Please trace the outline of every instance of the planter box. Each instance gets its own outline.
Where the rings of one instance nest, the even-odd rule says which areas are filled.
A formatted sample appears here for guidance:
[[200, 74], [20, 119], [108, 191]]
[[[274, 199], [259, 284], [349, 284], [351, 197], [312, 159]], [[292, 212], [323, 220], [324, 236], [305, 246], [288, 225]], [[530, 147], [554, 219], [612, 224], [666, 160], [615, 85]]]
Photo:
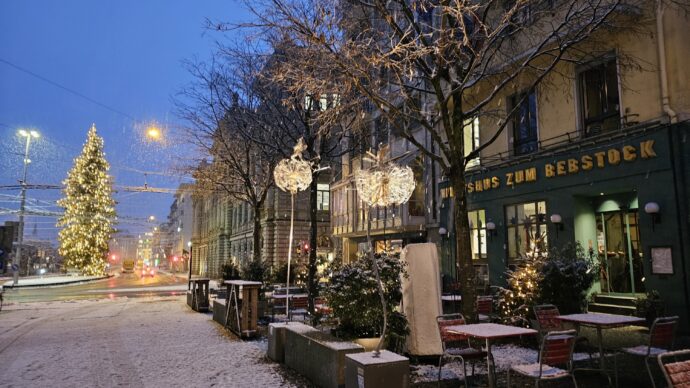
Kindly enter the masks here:
[[395, 387], [406, 388], [410, 386], [409, 367], [409, 359], [387, 350], [383, 350], [378, 357], [374, 357], [373, 352], [350, 354], [346, 355], [345, 378], [345, 388], [364, 388]]
[[225, 327], [226, 325], [226, 320], [225, 322], [226, 314], [226, 306], [224, 302], [225, 301], [218, 300], [214, 300], [213, 305], [213, 320], [217, 322]]
[[361, 353], [364, 349], [355, 343], [340, 340], [328, 334], [319, 331], [307, 325], [296, 326], [293, 322], [285, 325], [284, 359], [285, 364], [310, 380], [315, 385], [326, 388], [339, 388], [345, 386], [345, 356], [352, 353]]
[[192, 302], [193, 296], [191, 292], [192, 291], [187, 291], [186, 296], [187, 305], [191, 308], [193, 308]]
[[284, 323], [273, 323], [269, 324], [268, 333], [268, 345], [267, 356], [272, 360], [280, 363], [284, 363], [285, 349], [285, 333], [287, 326], [298, 328], [298, 326], [302, 330], [309, 330], [307, 329], [316, 330], [311, 327], [301, 323], [293, 322], [288, 324]]

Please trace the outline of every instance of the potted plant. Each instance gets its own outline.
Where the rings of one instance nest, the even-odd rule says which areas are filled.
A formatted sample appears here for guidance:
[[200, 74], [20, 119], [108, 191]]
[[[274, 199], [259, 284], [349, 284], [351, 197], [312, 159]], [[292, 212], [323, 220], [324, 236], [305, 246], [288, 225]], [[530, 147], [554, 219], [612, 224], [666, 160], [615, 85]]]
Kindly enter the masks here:
[[[337, 337], [354, 341], [364, 346], [367, 351], [373, 350], [378, 342], [383, 324], [383, 313], [372, 263], [365, 255], [354, 262], [343, 266], [334, 270], [324, 293], [333, 312], [333, 316], [338, 323], [332, 333]], [[401, 276], [405, 276], [403, 265], [399, 260], [398, 255], [390, 254], [377, 254], [380, 274], [384, 290], [384, 298], [386, 302], [390, 326], [386, 338], [387, 347], [393, 351], [400, 350], [409, 331], [406, 319], [404, 315], [396, 311], [402, 299]]]
[[665, 310], [664, 304], [659, 292], [655, 290], [651, 290], [644, 295], [635, 299], [636, 312], [636, 316], [647, 319], [645, 320], [650, 327], [656, 318], [664, 316]]

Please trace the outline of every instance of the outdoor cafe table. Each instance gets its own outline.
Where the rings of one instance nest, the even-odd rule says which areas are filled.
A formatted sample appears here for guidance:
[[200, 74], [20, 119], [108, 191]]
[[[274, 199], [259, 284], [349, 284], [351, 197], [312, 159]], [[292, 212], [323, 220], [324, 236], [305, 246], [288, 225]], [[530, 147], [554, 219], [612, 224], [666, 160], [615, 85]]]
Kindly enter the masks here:
[[587, 326], [596, 328], [597, 332], [597, 338], [599, 346], [600, 360], [600, 368], [603, 373], [605, 370], [605, 361], [602, 336], [602, 330], [607, 329], [633, 325], [643, 323], [645, 323], [645, 319], [636, 317], [612, 314], [598, 313], [585, 313], [581, 314], [560, 315], [554, 318], [567, 322], [574, 323], [577, 327], [579, 333], [579, 326]]
[[495, 384], [494, 377], [492, 372], [494, 363], [491, 351], [491, 341], [495, 339], [511, 337], [516, 337], [524, 335], [532, 335], [537, 334], [536, 330], [519, 327], [505, 325], [492, 323], [480, 323], [478, 324], [472, 324], [448, 326], [447, 329], [450, 332], [478, 339], [484, 339], [486, 343], [488, 376], [489, 386], [494, 388]]

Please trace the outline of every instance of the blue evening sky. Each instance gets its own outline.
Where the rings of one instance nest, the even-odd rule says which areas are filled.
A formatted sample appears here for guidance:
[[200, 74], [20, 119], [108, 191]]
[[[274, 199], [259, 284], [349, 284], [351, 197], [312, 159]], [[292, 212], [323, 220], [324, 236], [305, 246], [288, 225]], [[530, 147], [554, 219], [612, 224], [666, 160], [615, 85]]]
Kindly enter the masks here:
[[[23, 143], [16, 133], [19, 128], [37, 129], [43, 136], [31, 145], [28, 183], [58, 185], [65, 177], [74, 157], [80, 152], [87, 131], [94, 122], [105, 141], [106, 152], [117, 187], [118, 214], [126, 218], [146, 219], [151, 214], [161, 221], [167, 216], [173, 195], [126, 192], [122, 186], [149, 186], [173, 189], [186, 180], [176, 171], [190, 156], [189, 146], [178, 141], [166, 145], [152, 144], [143, 140], [142, 133], [147, 123], [155, 121], [172, 133], [181, 123], [175, 115], [171, 97], [192, 79], [180, 62], [186, 59], [209, 57], [216, 39], [223, 39], [219, 34], [204, 29], [204, 18], [234, 22], [250, 16], [235, 0], [1, 0], [0, 5], [0, 186], [16, 184], [21, 175]], [[25, 230], [27, 238], [54, 239], [57, 234], [54, 217], [28, 217]], [[28, 208], [39, 210], [58, 211], [54, 204], [60, 195], [59, 190], [30, 190]], [[19, 190], [0, 187], [0, 222], [17, 219], [16, 215], [7, 215], [8, 211], [17, 210]], [[119, 228], [139, 232], [147, 228], [146, 222], [124, 219]], [[47, 82], [54, 82], [107, 106], [107, 109]], [[48, 80], [42, 80], [17, 69], [13, 64]]]

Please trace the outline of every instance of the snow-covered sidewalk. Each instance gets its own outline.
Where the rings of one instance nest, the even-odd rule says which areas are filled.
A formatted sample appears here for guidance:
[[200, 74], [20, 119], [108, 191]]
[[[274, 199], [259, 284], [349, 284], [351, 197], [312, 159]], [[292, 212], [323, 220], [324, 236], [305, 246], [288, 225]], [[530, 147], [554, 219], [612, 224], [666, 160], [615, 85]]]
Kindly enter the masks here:
[[188, 308], [181, 297], [159, 298], [118, 298], [110, 300], [67, 302], [48, 302], [12, 305], [0, 311], [0, 364], [2, 368], [2, 385], [8, 387], [31, 387], [40, 386], [63, 387], [109, 387], [116, 386], [149, 387], [294, 387], [309, 386], [309, 383], [277, 364], [265, 359], [266, 341], [241, 341], [231, 336], [211, 319], [210, 315], [195, 313]]
[[[110, 276], [76, 276], [64, 275], [52, 276], [48, 275], [41, 277], [37, 277], [19, 278], [16, 287], [28, 287], [49, 286], [71, 284], [104, 279], [108, 278]], [[13, 288], [13, 279], [8, 281], [4, 281], [3, 286], [9, 288]]]

